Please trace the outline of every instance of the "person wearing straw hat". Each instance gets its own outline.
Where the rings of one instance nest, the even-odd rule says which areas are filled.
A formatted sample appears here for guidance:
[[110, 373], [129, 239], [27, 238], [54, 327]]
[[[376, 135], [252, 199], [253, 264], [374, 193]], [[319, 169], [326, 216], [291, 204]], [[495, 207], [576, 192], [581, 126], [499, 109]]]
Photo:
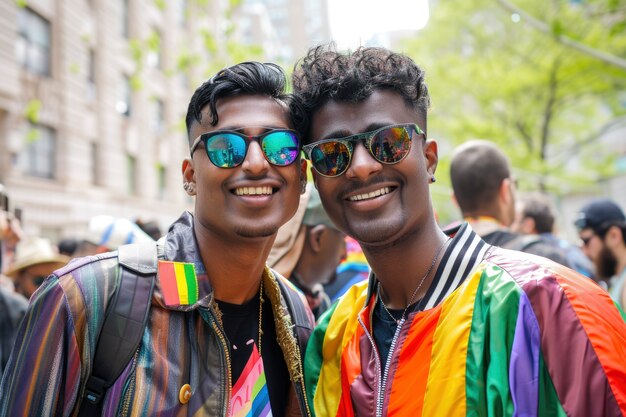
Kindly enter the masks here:
[[17, 244], [14, 262], [12, 266], [5, 274], [14, 281], [15, 291], [29, 298], [50, 274], [67, 264], [70, 258], [64, 255], [60, 255], [56, 249], [47, 238], [31, 237], [22, 240]]

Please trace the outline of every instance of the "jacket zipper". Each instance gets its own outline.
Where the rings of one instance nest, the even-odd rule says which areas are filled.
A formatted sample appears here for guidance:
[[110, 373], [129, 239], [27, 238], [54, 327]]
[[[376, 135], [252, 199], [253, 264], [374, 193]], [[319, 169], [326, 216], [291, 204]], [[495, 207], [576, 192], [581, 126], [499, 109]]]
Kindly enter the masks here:
[[303, 376], [300, 381], [301, 390], [300, 395], [304, 402], [304, 410], [306, 414], [308, 417], [312, 416], [309, 406], [308, 400], [307, 398], [305, 385], [304, 380], [304, 373]]
[[379, 353], [374, 340], [370, 333], [359, 316], [358, 320], [369, 340], [375, 354], [376, 372], [377, 380], [376, 410], [375, 417], [382, 417], [383, 413], [384, 397], [387, 387], [388, 378], [391, 365], [391, 359], [394, 353], [397, 342], [404, 323], [406, 320], [404, 317], [399, 321], [395, 332], [391, 342], [384, 370], [382, 370], [382, 376], [381, 373], [381, 367]]
[[222, 351], [226, 364], [226, 368], [227, 392], [225, 397], [224, 410], [225, 410], [224, 417], [228, 417], [229, 415], [230, 401], [232, 393], [231, 368], [231, 363], [229, 351], [228, 344], [224, 335], [221, 329], [217, 326], [217, 321], [212, 312], [211, 311], [211, 315], [213, 319], [211, 324], [221, 343], [223, 348]]
[[[302, 363], [303, 352], [300, 352], [299, 344], [297, 344], [298, 347], [299, 357], [295, 358], [300, 366], [300, 372], [302, 376], [298, 384], [293, 383], [296, 389], [296, 394], [298, 395], [301, 408], [304, 412], [306, 416], [310, 417], [312, 415], [310, 411], [309, 405], [306, 393], [306, 389], [304, 381], [304, 371]], [[297, 343], [297, 332], [295, 336]], [[298, 388], [302, 391], [298, 393]]]
[[126, 385], [124, 390], [123, 401], [121, 405], [121, 409], [118, 413], [119, 416], [128, 416], [129, 409], [132, 397], [134, 393], [135, 380], [136, 376], [136, 368], [135, 370], [138, 353], [138, 349], [133, 358], [131, 368], [132, 366], [132, 374]]
[[382, 413], [382, 405], [381, 396], [382, 388], [381, 367], [379, 353], [373, 338], [363, 322], [359, 314], [357, 318], [359, 323], [363, 328], [365, 333], [369, 340], [375, 355], [377, 386], [376, 411], [376, 417], [381, 417]]

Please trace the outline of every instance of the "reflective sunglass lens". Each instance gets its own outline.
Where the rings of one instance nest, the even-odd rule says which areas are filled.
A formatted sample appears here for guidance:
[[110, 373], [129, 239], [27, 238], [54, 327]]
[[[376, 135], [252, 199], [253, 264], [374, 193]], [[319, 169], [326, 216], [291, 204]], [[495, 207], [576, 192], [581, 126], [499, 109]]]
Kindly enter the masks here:
[[206, 144], [206, 151], [208, 156], [212, 163], [218, 167], [224, 168], [228, 168], [236, 166], [242, 163], [246, 154], [246, 143], [244, 139], [237, 135], [228, 133], [220, 133], [209, 138]]
[[327, 176], [337, 176], [342, 174], [346, 169], [350, 160], [350, 153], [348, 148], [344, 143], [338, 142], [326, 142], [314, 147], [311, 153], [311, 159], [313, 167], [321, 174]]
[[281, 166], [285, 166], [291, 164], [297, 159], [299, 151], [299, 145], [297, 137], [293, 132], [280, 131], [278, 132], [273, 132], [264, 137], [262, 143], [262, 149], [268, 161], [272, 164]]
[[379, 131], [371, 140], [370, 147], [372, 155], [378, 160], [383, 163], [393, 163], [398, 162], [406, 156], [410, 150], [411, 142], [411, 138], [407, 130], [403, 127], [394, 127]]

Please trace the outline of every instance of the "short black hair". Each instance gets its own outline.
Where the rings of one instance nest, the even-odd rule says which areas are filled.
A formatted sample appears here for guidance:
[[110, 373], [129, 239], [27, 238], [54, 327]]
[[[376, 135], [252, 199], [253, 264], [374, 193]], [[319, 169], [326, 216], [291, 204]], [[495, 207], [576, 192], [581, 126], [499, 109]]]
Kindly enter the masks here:
[[[239, 64], [222, 69], [218, 73], [198, 87], [191, 98], [186, 117], [186, 128], [189, 136], [193, 123], [202, 123], [202, 110], [208, 105], [211, 118], [210, 122], [213, 127], [218, 123], [219, 119], [217, 112], [217, 101], [222, 98], [240, 95], [265, 95], [285, 104], [287, 109], [290, 104], [291, 96], [286, 93], [286, 76], [283, 70], [277, 65], [272, 63], [244, 62]], [[190, 143], [194, 139], [189, 137]]]
[[550, 201], [544, 194], [530, 194], [522, 197], [521, 202], [522, 205], [521, 218], [531, 218], [535, 224], [535, 229], [537, 233], [552, 233], [555, 221], [554, 211]]
[[511, 176], [509, 160], [503, 152], [492, 142], [481, 140], [472, 140], [461, 145], [453, 154], [450, 167], [451, 182], [456, 200], [464, 216], [475, 215], [480, 211], [493, 209], [497, 201], [498, 194], [502, 181]]
[[[361, 47], [352, 52], [337, 52], [334, 43], [311, 47], [305, 57], [295, 65], [292, 79], [295, 101], [301, 108], [293, 107], [292, 111], [296, 129], [302, 134], [306, 141], [310, 127], [310, 119], [313, 114], [330, 100], [355, 103], [363, 101], [370, 97], [375, 90], [386, 89], [396, 92], [402, 96], [407, 104], [419, 112], [425, 123], [427, 110], [430, 105], [430, 100], [425, 80], [425, 73], [410, 57], [379, 47]], [[425, 132], [427, 126], [420, 126]]]

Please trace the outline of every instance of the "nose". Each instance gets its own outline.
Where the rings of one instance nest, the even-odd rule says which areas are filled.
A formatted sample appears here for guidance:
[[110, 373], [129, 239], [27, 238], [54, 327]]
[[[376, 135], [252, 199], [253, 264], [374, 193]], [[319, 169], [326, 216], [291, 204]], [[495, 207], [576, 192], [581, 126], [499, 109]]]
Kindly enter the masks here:
[[249, 147], [246, 156], [242, 164], [242, 169], [250, 174], [257, 175], [265, 173], [269, 168], [269, 163], [265, 157], [263, 153], [262, 149], [259, 143], [253, 140], [249, 145]]
[[382, 164], [371, 155], [365, 147], [363, 143], [357, 143], [354, 149], [350, 165], [346, 171], [345, 175], [349, 178], [363, 181], [367, 180], [370, 176], [377, 174], [382, 170]]

